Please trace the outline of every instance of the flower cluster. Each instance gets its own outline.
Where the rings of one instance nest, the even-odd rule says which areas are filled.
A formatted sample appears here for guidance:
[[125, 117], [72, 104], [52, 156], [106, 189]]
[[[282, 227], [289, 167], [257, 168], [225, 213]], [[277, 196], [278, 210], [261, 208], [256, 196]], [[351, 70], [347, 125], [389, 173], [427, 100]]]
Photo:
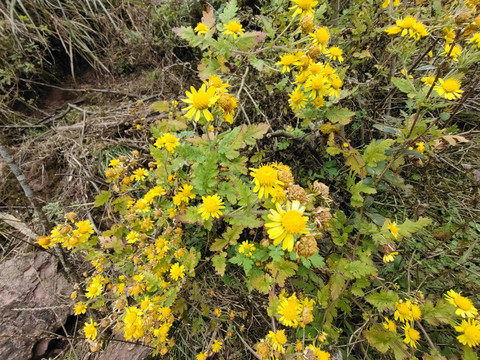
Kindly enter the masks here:
[[386, 29], [387, 34], [392, 35], [400, 34], [402, 37], [407, 35], [411, 38], [418, 40], [421, 38], [429, 35], [429, 33], [423, 22], [417, 20], [412, 16], [407, 16], [402, 19], [398, 19], [396, 22], [396, 26], [391, 26]]

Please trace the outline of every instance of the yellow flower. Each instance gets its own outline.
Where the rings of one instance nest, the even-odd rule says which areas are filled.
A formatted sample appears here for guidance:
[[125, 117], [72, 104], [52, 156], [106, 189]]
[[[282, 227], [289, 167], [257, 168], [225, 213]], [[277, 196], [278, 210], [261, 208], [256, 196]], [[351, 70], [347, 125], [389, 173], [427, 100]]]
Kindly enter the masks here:
[[298, 110], [304, 108], [306, 104], [307, 98], [304, 93], [305, 92], [301, 91], [300, 87], [298, 87], [290, 94], [289, 95], [290, 99], [288, 101], [292, 110]]
[[[390, 4], [392, 1], [392, 0], [385, 0], [383, 4], [382, 3], [382, 8], [388, 8]], [[394, 7], [395, 5], [395, 7], [400, 5], [400, 0], [393, 0], [393, 5]]]
[[458, 45], [454, 45], [452, 49], [452, 47], [451, 44], [446, 44], [445, 47], [445, 52], [441, 55], [446, 56], [448, 55], [453, 61], [457, 61], [458, 63], [458, 56], [461, 55], [462, 51], [462, 50]]
[[281, 316], [279, 320], [283, 325], [291, 327], [297, 327], [299, 322], [299, 318], [301, 310], [301, 306], [294, 292], [290, 297], [285, 297], [284, 295], [280, 295], [280, 304], [278, 307], [278, 314]]
[[453, 290], [449, 290], [445, 296], [445, 299], [452, 304], [457, 307], [456, 314], [463, 318], [467, 317], [472, 318], [478, 315], [478, 310], [474, 306], [470, 299], [464, 297], [457, 293]]
[[331, 46], [326, 53], [327, 57], [333, 60], [338, 60], [341, 64], [344, 60], [343, 56], [342, 58], [343, 52], [340, 48], [339, 48], [335, 46]]
[[401, 32], [402, 30], [403, 29], [397, 26], [391, 26], [386, 29], [385, 28], [385, 33], [386, 31], [388, 35], [395, 35]]
[[322, 350], [318, 348], [311, 344], [312, 345], [309, 345], [307, 349], [310, 349], [315, 354], [316, 358], [316, 360], [329, 360], [331, 359], [331, 355], [329, 353]]
[[404, 327], [401, 328], [403, 328], [405, 332], [405, 336], [404, 343], [408, 344], [412, 347], [416, 348], [417, 346], [417, 342], [420, 338], [420, 333], [416, 330], [411, 328], [409, 323], [406, 323]]
[[390, 332], [395, 333], [396, 333], [396, 326], [395, 322], [394, 322], [387, 318], [385, 318], [385, 322], [382, 323], [383, 327]]
[[388, 228], [395, 239], [397, 239], [399, 230], [395, 221], [388, 223]]
[[289, 8], [289, 10], [295, 10], [291, 17], [294, 17], [300, 13], [301, 17], [308, 16], [313, 16], [314, 12], [313, 7], [317, 5], [319, 3], [315, 0], [291, 0], [295, 5]]
[[199, 209], [198, 208], [198, 213], [201, 214], [202, 219], [207, 220], [211, 217], [214, 218], [219, 218], [219, 216], [224, 214], [220, 210], [225, 208], [223, 201], [216, 193], [215, 195], [206, 197], [202, 196], [202, 200], [203, 202]]
[[90, 322], [86, 322], [84, 328], [83, 328], [86, 338], [90, 340], [95, 340], [97, 336], [97, 328], [96, 330], [97, 323], [92, 321], [94, 320], [91, 318], [90, 317]]
[[102, 293], [103, 288], [103, 284], [95, 282], [91, 282], [87, 288], [87, 290], [86, 297], [90, 299], [90, 298], [94, 298], [98, 296]]
[[473, 35], [469, 40], [469, 42], [472, 44], [476, 44], [480, 49], [480, 33], [477, 33]]
[[221, 341], [219, 341], [215, 339], [214, 343], [212, 345], [212, 352], [215, 353], [219, 352], [221, 350], [223, 342]]
[[274, 242], [275, 247], [283, 241], [282, 249], [291, 252], [294, 246], [294, 236], [309, 233], [309, 231], [306, 226], [308, 221], [307, 217], [303, 215], [306, 207], [300, 206], [300, 201], [294, 201], [292, 202], [287, 202], [287, 206], [286, 211], [282, 208], [280, 204], [276, 203], [276, 210], [271, 209], [268, 218], [273, 221], [265, 224], [268, 229], [267, 232], [269, 236]]
[[252, 251], [254, 251], [256, 249], [254, 244], [249, 243], [248, 241], [244, 241], [239, 247], [238, 252], [244, 254], [246, 255], [244, 256], [252, 256]]
[[314, 75], [310, 76], [305, 85], [305, 91], [310, 91], [310, 97], [313, 98], [322, 97], [327, 94], [328, 91], [330, 86], [326, 78], [321, 74], [316, 74], [318, 75]]
[[183, 265], [179, 265], [179, 263], [175, 263], [175, 264], [171, 266], [170, 271], [170, 276], [173, 280], [177, 281], [180, 277], [181, 280], [184, 276], [185, 266]]
[[420, 320], [421, 318], [421, 310], [419, 306], [414, 304], [412, 304], [411, 307], [411, 313], [413, 320]]
[[329, 89], [328, 95], [334, 97], [339, 97], [340, 95], [340, 89], [343, 84], [343, 81], [337, 76], [335, 74], [331, 81], [331, 86]]
[[227, 24], [223, 24], [223, 25], [225, 29], [222, 33], [226, 35], [230, 34], [231, 35], [236, 39], [239, 34], [240, 36], [244, 34], [244, 30], [242, 26], [239, 22], [233, 21], [231, 21]]
[[86, 221], [81, 221], [74, 224], [77, 226], [77, 230], [79, 234], [83, 235], [92, 234], [94, 233], [93, 225], [91, 224], [89, 220], [84, 220]]
[[425, 84], [425, 85], [432, 86], [435, 80], [435, 76], [427, 75], [429, 76], [423, 77], [421, 78], [421, 82]]
[[138, 181], [143, 181], [149, 174], [147, 170], [143, 168], [138, 168], [140, 169], [135, 170], [133, 174], [135, 180]]
[[392, 253], [385, 254], [383, 257], [383, 262], [386, 263], [393, 262], [398, 254], [398, 252], [390, 252]]
[[221, 93], [216, 105], [220, 110], [222, 113], [223, 120], [231, 124], [233, 123], [233, 117], [235, 113], [235, 110], [238, 106], [237, 99], [233, 95], [226, 93]]
[[179, 140], [175, 135], [168, 133], [166, 133], [160, 138], [155, 142], [155, 146], [160, 149], [164, 147], [168, 152], [173, 153], [175, 148], [180, 144], [178, 140]]
[[195, 28], [194, 29], [194, 30], [198, 35], [203, 34], [207, 34], [210, 29], [204, 23], [200, 22], [199, 22]]
[[80, 301], [80, 302], [77, 303], [74, 308], [74, 315], [78, 316], [78, 315], [86, 313], [87, 306]]
[[290, 66], [295, 64], [297, 61], [297, 56], [294, 54], [288, 54], [280, 56], [280, 61], [277, 62], [276, 65], [282, 65], [282, 73], [289, 72], [290, 72]]
[[438, 80], [440, 84], [436, 85], [434, 89], [438, 94], [439, 95], [449, 100], [454, 100], [461, 97], [461, 93], [463, 93], [463, 90], [460, 90], [461, 84], [459, 81], [453, 78], [449, 78], [445, 80], [444, 80], [440, 78]]
[[309, 34], [312, 38], [313, 42], [313, 44], [318, 45], [321, 51], [325, 49], [328, 42], [330, 38], [330, 34], [327, 28], [326, 27], [322, 27], [320, 28], [316, 28], [314, 32]]
[[201, 353], [200, 353], [196, 355], [196, 360], [206, 360], [207, 356], [207, 353], [205, 352]]
[[287, 338], [285, 334], [285, 330], [278, 330], [275, 332], [269, 331], [269, 333], [267, 336], [270, 340], [273, 346], [272, 346], [274, 350], [280, 353], [285, 353], [285, 350], [283, 346], [287, 341]]
[[470, 347], [476, 346], [480, 344], [480, 324], [474, 319], [466, 319], [468, 320], [463, 320], [461, 326], [455, 326], [456, 331], [463, 334], [458, 336], [457, 338], [459, 342]]
[[127, 233], [126, 239], [128, 243], [134, 243], [138, 241], [139, 239], [139, 233], [135, 231], [130, 231], [128, 235]]
[[112, 159], [109, 164], [110, 167], [117, 167], [120, 163], [119, 159]]
[[256, 185], [253, 189], [253, 192], [258, 192], [258, 198], [261, 199], [265, 196], [265, 200], [270, 196], [276, 191], [280, 191], [282, 190], [280, 186], [284, 184], [278, 179], [278, 170], [271, 165], [262, 165], [257, 169], [251, 168], [249, 169], [253, 171], [250, 174], [253, 178], [252, 182]]
[[186, 92], [187, 99], [182, 99], [182, 101], [190, 105], [182, 110], [187, 111], [185, 115], [188, 118], [194, 118], [195, 122], [199, 120], [201, 115], [203, 114], [207, 121], [213, 121], [213, 116], [208, 108], [214, 105], [218, 98], [218, 95], [216, 95], [216, 89], [213, 87], [206, 88], [205, 84], [200, 87], [201, 88], [197, 91], [193, 86], [190, 88], [191, 92], [187, 91]]
[[314, 320], [312, 312], [315, 304], [315, 300], [306, 298], [304, 298], [300, 303], [300, 310], [299, 325], [303, 328]]
[[395, 22], [397, 26], [392, 26], [388, 27], [385, 31], [390, 35], [394, 35], [400, 33], [402, 37], [407, 35], [416, 39], [417, 40], [429, 34], [423, 23], [419, 21], [417, 22], [414, 17], [408, 16], [403, 19], [399, 19]]
[[424, 153], [425, 149], [424, 142], [419, 142], [414, 144], [417, 146], [417, 151], [422, 154]]
[[396, 309], [394, 316], [395, 320], [400, 320], [398, 321], [404, 322], [411, 321], [413, 318], [411, 311], [411, 301], [408, 300], [407, 302], [400, 301], [395, 303]]

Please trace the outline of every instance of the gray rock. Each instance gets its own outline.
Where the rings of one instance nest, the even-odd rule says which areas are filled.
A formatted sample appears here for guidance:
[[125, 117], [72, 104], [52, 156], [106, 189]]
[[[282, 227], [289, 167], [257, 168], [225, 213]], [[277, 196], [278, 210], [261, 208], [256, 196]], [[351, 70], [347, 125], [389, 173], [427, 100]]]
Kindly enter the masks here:
[[[71, 286], [62, 274], [57, 271], [57, 258], [45, 252], [38, 252], [19, 255], [0, 264], [0, 359], [9, 360], [29, 360], [33, 355], [42, 356], [48, 347], [48, 342], [45, 338], [45, 332], [55, 332], [64, 324], [72, 308], [66, 300], [71, 292]], [[35, 347], [35, 354], [31, 353]]]
[[126, 343], [122, 342], [110, 341], [107, 347], [102, 352], [97, 355], [96, 360], [144, 360], [149, 359], [152, 352], [150, 348], [140, 345]]

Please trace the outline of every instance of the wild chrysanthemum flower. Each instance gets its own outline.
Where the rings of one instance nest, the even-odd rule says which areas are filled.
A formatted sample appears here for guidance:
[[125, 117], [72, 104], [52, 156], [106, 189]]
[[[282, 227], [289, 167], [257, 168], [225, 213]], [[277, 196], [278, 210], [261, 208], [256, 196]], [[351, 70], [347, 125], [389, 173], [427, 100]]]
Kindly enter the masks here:
[[330, 38], [330, 34], [327, 28], [326, 27], [322, 27], [320, 28], [316, 28], [314, 32], [309, 34], [312, 37], [313, 43], [319, 46], [321, 51], [324, 51], [328, 42]]
[[187, 204], [189, 203], [190, 199], [194, 199], [197, 196], [192, 192], [193, 188], [193, 185], [185, 184], [183, 186], [179, 188], [179, 190], [178, 194], [174, 196], [173, 200], [176, 205], [179, 206], [183, 201], [186, 205]]
[[309, 16], [313, 16], [314, 12], [313, 7], [317, 5], [319, 3], [315, 0], [290, 0], [296, 5], [294, 5], [288, 9], [290, 10], [294, 10], [294, 12], [292, 15], [293, 18], [299, 14], [302, 16], [300, 17]]
[[403, 19], [398, 19], [396, 22], [397, 26], [392, 26], [384, 30], [390, 35], [394, 35], [400, 33], [402, 37], [407, 35], [416, 39], [417, 40], [423, 37], [428, 35], [428, 32], [423, 23], [419, 21], [417, 22], [414, 17], [408, 16]]
[[238, 252], [245, 255], [246, 256], [252, 256], [252, 250], [253, 252], [256, 248], [254, 244], [250, 243], [247, 241], [243, 241], [241, 245], [239, 247]]
[[84, 330], [85, 337], [90, 340], [95, 340], [97, 336], [97, 327], [96, 329], [97, 323], [92, 321], [94, 320], [91, 318], [90, 317], [90, 321], [85, 323], [83, 330]]
[[473, 35], [469, 40], [470, 43], [472, 44], [476, 44], [479, 49], [480, 47], [480, 33], [477, 33]]
[[217, 101], [216, 105], [220, 110], [222, 113], [222, 117], [225, 122], [232, 124], [233, 122], [233, 117], [235, 113], [235, 109], [238, 107], [237, 100], [234, 95], [233, 95], [226, 93], [221, 93], [219, 98]]
[[273, 349], [278, 352], [283, 354], [284, 352], [285, 354], [285, 350], [283, 345], [287, 342], [287, 338], [285, 334], [285, 330], [278, 330], [275, 332], [271, 331], [270, 330], [268, 335], [267, 336], [272, 344]]
[[425, 150], [424, 142], [418, 142], [414, 144], [418, 147], [417, 148], [416, 150], [420, 153], [423, 154]]
[[134, 243], [138, 241], [139, 239], [140, 234], [138, 232], [134, 231], [130, 231], [127, 235], [126, 237], [127, 243]]
[[155, 142], [155, 146], [160, 149], [164, 147], [168, 152], [173, 153], [175, 148], [180, 144], [178, 140], [179, 140], [175, 135], [168, 133], [166, 133], [160, 138]]
[[206, 360], [207, 356], [207, 353], [205, 352], [203, 352], [196, 355], [196, 360]]
[[397, 239], [399, 230], [400, 230], [397, 226], [396, 222], [395, 221], [388, 223], [388, 228], [395, 239]]
[[395, 322], [390, 320], [391, 319], [385, 318], [385, 322], [382, 323], [383, 327], [390, 332], [395, 333], [396, 333], [397, 328]]
[[74, 307], [74, 315], [78, 316], [79, 315], [86, 313], [87, 306], [80, 301]]
[[286, 54], [281, 56], [280, 57], [280, 61], [276, 62], [276, 65], [281, 65], [282, 67], [282, 73], [289, 72], [290, 72], [290, 66], [295, 65], [298, 59], [297, 60], [297, 56], [294, 55], [296, 54]]
[[462, 50], [459, 45], [454, 45], [452, 49], [452, 47], [451, 44], [446, 44], [445, 46], [444, 53], [442, 53], [442, 56], [448, 56], [454, 61], [458, 62], [458, 56], [461, 55], [462, 51]]
[[281, 294], [279, 299], [280, 303], [278, 307], [278, 314], [281, 316], [279, 320], [283, 325], [296, 328], [298, 325], [301, 308], [299, 300], [297, 298], [294, 292], [289, 298]]
[[198, 212], [204, 220], [208, 220], [210, 217], [215, 218], [219, 218], [219, 216], [224, 214], [220, 210], [225, 208], [223, 201], [217, 194], [206, 197], [202, 196], [203, 203], [198, 210]]
[[394, 316], [395, 320], [398, 320], [405, 323], [405, 322], [410, 321], [413, 319], [411, 311], [411, 301], [409, 300], [405, 302], [401, 301], [395, 303], [396, 309]]
[[210, 29], [204, 23], [200, 22], [199, 22], [195, 28], [194, 27], [194, 31], [199, 35], [202, 34], [206, 34], [208, 33]]
[[471, 300], [467, 298], [462, 296], [458, 293], [453, 290], [449, 290], [445, 296], [445, 299], [452, 304], [457, 307], [456, 314], [464, 318], [468, 317], [472, 318], [478, 315], [478, 311], [473, 304]]
[[[391, 3], [392, 3], [392, 0], [385, 0], [382, 4], [382, 8], [388, 8], [390, 4]], [[393, 0], [393, 4], [392, 4], [395, 8], [396, 7], [400, 5], [400, 0]]]
[[133, 174], [135, 180], [138, 181], [143, 181], [149, 174], [147, 170], [143, 168], [138, 168], [140, 169], [135, 170]]
[[[305, 351], [305, 358], [313, 358], [317, 360], [329, 360], [331, 359], [331, 355], [329, 353], [322, 350], [318, 348], [313, 345], [309, 345]], [[315, 357], [311, 356], [311, 353], [313, 353]]]
[[305, 84], [305, 91], [308, 92], [310, 91], [310, 95], [308, 95], [312, 98], [322, 97], [327, 94], [327, 93], [329, 89], [330, 85], [326, 78], [322, 75], [320, 74], [316, 75], [311, 75]]
[[170, 276], [173, 280], [177, 281], [180, 277], [181, 280], [184, 276], [185, 266], [178, 263], [176, 263], [172, 265], [170, 269]]
[[307, 226], [308, 218], [303, 215], [306, 207], [300, 206], [300, 201], [295, 201], [291, 202], [287, 202], [287, 206], [286, 211], [282, 208], [280, 204], [276, 204], [276, 210], [271, 209], [268, 218], [273, 222], [266, 223], [264, 226], [268, 228], [267, 232], [269, 236], [274, 242], [275, 246], [283, 242], [282, 249], [285, 250], [292, 251], [294, 246], [294, 237], [298, 235], [309, 233]]
[[470, 347], [476, 346], [480, 344], [480, 324], [474, 319], [467, 319], [466, 321], [462, 320], [461, 326], [455, 326], [455, 330], [460, 333], [463, 335], [459, 335], [457, 338], [459, 342]]
[[315, 300], [306, 298], [304, 298], [300, 303], [299, 325], [303, 328], [314, 320], [312, 312], [315, 304]]
[[74, 224], [77, 226], [77, 231], [80, 235], [84, 235], [93, 234], [94, 232], [93, 226], [88, 219], [84, 221], [80, 221]]
[[392, 253], [385, 254], [383, 257], [383, 262], [386, 263], [392, 262], [396, 259], [394, 258], [400, 253], [396, 252], [390, 252]]
[[421, 310], [419, 306], [414, 304], [412, 304], [411, 307], [411, 313], [413, 320], [420, 320], [421, 318]]
[[343, 51], [339, 48], [335, 46], [331, 46], [326, 53], [327, 57], [333, 60], [338, 60], [340, 64], [341, 63], [344, 61], [343, 56]]
[[228, 34], [232, 35], [234, 38], [235, 39], [239, 36], [243, 35], [245, 31], [240, 23], [236, 21], [231, 21], [227, 24], [223, 24], [223, 25], [225, 29], [223, 32], [223, 34], [227, 35]]
[[218, 92], [223, 93], [221, 92], [226, 92], [228, 87], [230, 86], [228, 82], [224, 83], [222, 82], [221, 78], [215, 75], [210, 75], [208, 81], [207, 80], [203, 80], [203, 82], [206, 86], [210, 87], [214, 87], [217, 91]]
[[219, 352], [221, 350], [223, 342], [222, 341], [218, 341], [216, 338], [214, 342], [212, 345], [212, 352], [215, 353]]
[[298, 110], [305, 107], [307, 99], [306, 95], [305, 94], [300, 88], [301, 87], [297, 87], [291, 94], [289, 94], [290, 99], [288, 101], [292, 110]]
[[412, 347], [416, 348], [417, 346], [417, 342], [420, 338], [420, 335], [418, 331], [412, 328], [411, 329], [410, 323], [406, 323], [402, 328], [403, 328], [405, 332], [405, 336], [404, 343], [408, 344]]
[[421, 82], [425, 84], [425, 85], [432, 86], [435, 80], [435, 76], [427, 75], [429, 76], [423, 77], [421, 78]]
[[334, 75], [331, 80], [330, 85], [331, 85], [328, 91], [328, 95], [332, 97], [339, 97], [340, 95], [341, 87], [343, 84], [343, 82], [338, 76]]
[[261, 165], [258, 169], [250, 168], [251, 171], [249, 175], [253, 177], [252, 183], [253, 181], [255, 185], [253, 192], [258, 193], [259, 200], [265, 197], [266, 200], [270, 196], [276, 191], [282, 191], [280, 186], [284, 184], [278, 179], [278, 170], [272, 165]]
[[218, 98], [218, 95], [216, 95], [216, 89], [213, 87], [207, 87], [203, 84], [198, 91], [193, 87], [190, 88], [191, 92], [187, 91], [186, 93], [187, 99], [182, 99], [182, 101], [190, 105], [183, 109], [183, 110], [188, 112], [184, 116], [190, 119], [190, 118], [194, 118], [195, 122], [199, 120], [201, 115], [203, 114], [207, 121], [213, 121], [213, 116], [208, 108], [214, 105]]
[[439, 84], [434, 87], [434, 90], [441, 96], [449, 100], [454, 100], [461, 97], [463, 90], [460, 90], [461, 84], [459, 81], [453, 78], [443, 79], [439, 78], [438, 80]]

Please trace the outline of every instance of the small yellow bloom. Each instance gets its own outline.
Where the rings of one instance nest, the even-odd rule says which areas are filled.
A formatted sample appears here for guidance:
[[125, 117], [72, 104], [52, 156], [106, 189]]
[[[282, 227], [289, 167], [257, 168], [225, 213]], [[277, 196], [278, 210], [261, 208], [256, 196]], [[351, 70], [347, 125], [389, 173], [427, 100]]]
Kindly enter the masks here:
[[206, 360], [207, 356], [207, 353], [205, 352], [201, 353], [200, 353], [196, 355], [196, 360]]
[[383, 262], [386, 263], [393, 262], [398, 254], [398, 252], [390, 252], [392, 253], [385, 254], [383, 257]]
[[252, 251], [254, 251], [256, 249], [254, 244], [249, 243], [248, 241], [244, 241], [239, 247], [238, 252], [245, 255], [246, 256], [252, 256]]
[[283, 325], [296, 328], [298, 326], [301, 309], [301, 305], [294, 292], [290, 297], [285, 297], [284, 295], [280, 295], [280, 304], [278, 307], [278, 313], [280, 316], [280, 321]]
[[343, 51], [339, 48], [335, 46], [331, 46], [326, 53], [327, 57], [333, 60], [338, 60], [339, 63], [342, 63], [344, 60], [343, 56]]
[[198, 213], [201, 215], [202, 219], [207, 220], [211, 217], [214, 218], [219, 218], [219, 216], [224, 214], [220, 210], [225, 208], [223, 201], [216, 193], [215, 195], [206, 197], [202, 196], [202, 200], [203, 202], [199, 209], [198, 208]]
[[287, 342], [287, 338], [285, 334], [285, 330], [278, 330], [275, 332], [271, 331], [270, 330], [268, 335], [267, 336], [272, 344], [273, 349], [278, 352], [282, 354], [286, 352], [283, 345]]
[[383, 323], [382, 324], [384, 328], [390, 332], [395, 333], [396, 333], [397, 329], [395, 322], [390, 320], [391, 319], [385, 318], [385, 322]]
[[459, 81], [454, 78], [443, 79], [439, 78], [438, 80], [440, 84], [436, 85], [433, 89], [439, 94], [437, 95], [442, 96], [448, 100], [454, 100], [461, 97], [463, 90], [460, 90], [461, 84]]
[[300, 87], [297, 87], [289, 96], [290, 99], [288, 101], [292, 110], [298, 110], [304, 108], [306, 104], [307, 98], [304, 92], [302, 91], [301, 91]]
[[186, 93], [187, 99], [181, 99], [184, 103], [191, 104], [182, 110], [186, 111], [185, 117], [194, 119], [195, 121], [199, 121], [201, 115], [203, 115], [207, 121], [213, 121], [213, 116], [208, 108], [214, 105], [218, 99], [218, 95], [216, 93], [216, 88], [212, 87], [208, 87], [208, 89], [205, 84], [200, 87], [201, 88], [197, 91], [193, 86], [190, 88], [191, 92], [187, 91]]
[[206, 34], [208, 33], [210, 29], [204, 23], [200, 22], [199, 22], [195, 28], [194, 27], [194, 31], [199, 35], [202, 34]]
[[143, 168], [138, 168], [140, 169], [135, 170], [133, 174], [136, 181], [143, 181], [149, 174], [147, 170]]
[[397, 239], [399, 230], [395, 221], [388, 223], [388, 228], [395, 239]]
[[480, 47], [480, 33], [477, 33], [473, 35], [469, 40], [470, 43], [472, 44], [476, 44], [479, 49]]
[[468, 319], [467, 321], [463, 320], [461, 326], [455, 326], [455, 330], [460, 333], [463, 335], [459, 335], [457, 338], [459, 342], [470, 347], [476, 346], [480, 344], [480, 324], [474, 319]]
[[173, 280], [177, 281], [180, 277], [181, 280], [184, 276], [185, 266], [183, 265], [179, 265], [179, 263], [175, 263], [175, 264], [171, 266], [170, 271], [170, 276]]
[[[388, 8], [389, 6], [392, 2], [392, 0], [385, 0], [382, 4], [382, 8]], [[399, 6], [400, 4], [400, 0], [393, 0], [393, 4], [391, 4], [395, 7]]]
[[221, 350], [223, 342], [222, 341], [218, 341], [216, 338], [214, 342], [212, 345], [212, 352], [215, 353], [219, 352]]
[[222, 34], [228, 35], [228, 34], [232, 35], [235, 39], [239, 36], [243, 35], [245, 31], [240, 23], [236, 21], [231, 21], [227, 24], [223, 24], [223, 25], [225, 29]]
[[92, 321], [94, 320], [91, 318], [90, 317], [90, 322], [86, 322], [84, 328], [83, 328], [86, 338], [90, 340], [95, 340], [97, 336], [97, 328], [96, 330], [97, 323]]
[[330, 38], [330, 34], [327, 28], [326, 27], [322, 27], [320, 28], [316, 28], [314, 32], [309, 34], [313, 40], [313, 44], [317, 45], [319, 46], [321, 51], [324, 51], [328, 42]]
[[80, 302], [77, 303], [74, 308], [74, 315], [78, 316], [79, 315], [86, 313], [87, 306], [80, 301]]
[[289, 72], [290, 72], [290, 66], [294, 65], [297, 61], [297, 57], [293, 54], [288, 54], [280, 56], [280, 61], [277, 62], [276, 65], [281, 65], [282, 67], [282, 73]]
[[405, 333], [405, 337], [404, 342], [412, 347], [416, 348], [417, 346], [417, 342], [420, 338], [420, 335], [418, 331], [412, 328], [411, 327], [409, 323], [406, 323], [404, 327], [401, 327], [404, 329]]
[[289, 8], [289, 10], [294, 10], [294, 12], [292, 15], [293, 18], [298, 15], [300, 14], [302, 18], [305, 16], [313, 16], [314, 12], [313, 7], [317, 5], [319, 1], [313, 0], [291, 0], [295, 5]]
[[449, 290], [445, 296], [445, 299], [453, 305], [457, 307], [456, 314], [463, 318], [468, 317], [472, 318], [478, 315], [478, 311], [473, 304], [471, 300], [467, 298], [460, 295], [460, 293], [457, 293], [453, 290]]

